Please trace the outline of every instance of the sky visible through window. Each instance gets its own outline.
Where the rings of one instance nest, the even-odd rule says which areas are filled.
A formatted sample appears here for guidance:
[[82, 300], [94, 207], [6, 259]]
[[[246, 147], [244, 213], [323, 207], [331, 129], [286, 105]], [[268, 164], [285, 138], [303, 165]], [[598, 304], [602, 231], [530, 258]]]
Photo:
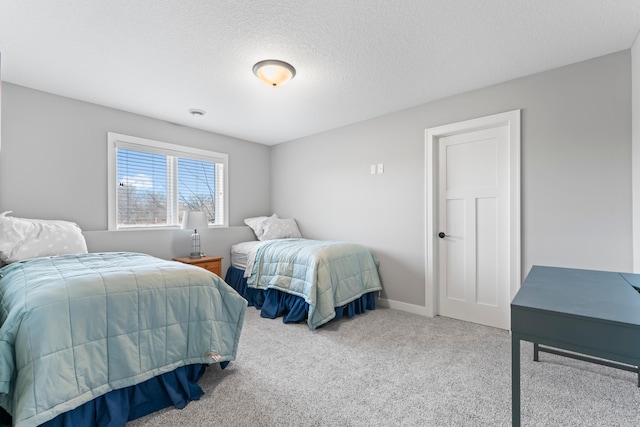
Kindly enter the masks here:
[[118, 149], [118, 181], [119, 185], [125, 185], [140, 189], [166, 194], [166, 174], [167, 170], [166, 165], [167, 157], [164, 155], [134, 151], [123, 149]]
[[[172, 177], [172, 169], [166, 167], [172, 160], [165, 155], [124, 149], [118, 149], [117, 157], [118, 200], [120, 217], [119, 222], [123, 224], [162, 224], [167, 222], [167, 174]], [[177, 157], [176, 169], [177, 175], [178, 205], [175, 217], [179, 221], [182, 217], [182, 213], [186, 210], [205, 210], [211, 223], [215, 222], [216, 163]]]

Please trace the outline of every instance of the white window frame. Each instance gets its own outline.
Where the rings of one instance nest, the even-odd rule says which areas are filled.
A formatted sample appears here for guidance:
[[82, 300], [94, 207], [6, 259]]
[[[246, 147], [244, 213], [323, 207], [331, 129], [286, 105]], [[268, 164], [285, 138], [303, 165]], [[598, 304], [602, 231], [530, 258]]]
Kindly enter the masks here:
[[[176, 229], [181, 227], [176, 225], [156, 226], [128, 227], [118, 228], [117, 221], [117, 148], [122, 148], [188, 158], [201, 160], [223, 164], [223, 186], [222, 211], [224, 216], [222, 224], [210, 225], [209, 228], [223, 228], [228, 227], [229, 220], [228, 203], [228, 155], [222, 153], [158, 141], [110, 132], [108, 132], [107, 143], [108, 159], [107, 163], [108, 171], [108, 231]], [[178, 191], [175, 187], [172, 191]]]

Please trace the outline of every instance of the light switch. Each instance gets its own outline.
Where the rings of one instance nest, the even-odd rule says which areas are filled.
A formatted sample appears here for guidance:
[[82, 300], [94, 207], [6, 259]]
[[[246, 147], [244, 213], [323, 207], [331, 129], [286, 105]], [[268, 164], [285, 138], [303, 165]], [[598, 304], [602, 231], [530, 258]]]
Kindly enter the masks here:
[[384, 168], [383, 163], [379, 163], [378, 165], [377, 163], [377, 173], [380, 174], [384, 173]]
[[372, 174], [376, 174], [376, 165], [374, 164], [375, 165], [371, 165], [370, 168], [370, 173]]

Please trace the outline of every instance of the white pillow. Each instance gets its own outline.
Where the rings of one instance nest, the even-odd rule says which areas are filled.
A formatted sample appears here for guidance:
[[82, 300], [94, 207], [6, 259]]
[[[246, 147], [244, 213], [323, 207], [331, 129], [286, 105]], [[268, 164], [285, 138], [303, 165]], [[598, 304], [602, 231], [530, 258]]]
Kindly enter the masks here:
[[269, 219], [276, 219], [279, 217], [274, 213], [271, 217], [263, 216], [248, 218], [244, 219], [245, 224], [249, 226], [254, 232], [256, 236], [259, 240], [262, 240], [261, 237], [264, 231], [264, 222]]
[[11, 211], [0, 214], [0, 261], [7, 263], [17, 262], [32, 258], [68, 254], [78, 254], [87, 253], [86, 242], [79, 226], [72, 222], [57, 220], [45, 220], [18, 218], [6, 216]]
[[268, 240], [290, 238], [303, 238], [294, 219], [274, 219], [270, 218], [263, 221], [263, 233], [259, 240]]

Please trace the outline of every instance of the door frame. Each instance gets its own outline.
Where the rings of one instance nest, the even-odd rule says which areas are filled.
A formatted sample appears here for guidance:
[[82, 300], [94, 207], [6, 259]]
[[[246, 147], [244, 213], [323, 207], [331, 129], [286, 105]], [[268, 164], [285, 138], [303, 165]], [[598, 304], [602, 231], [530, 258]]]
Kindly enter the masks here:
[[440, 138], [490, 128], [506, 126], [508, 131], [509, 185], [509, 262], [510, 302], [514, 297], [521, 285], [521, 179], [520, 171], [521, 163], [521, 130], [520, 123], [521, 109], [506, 112], [426, 129], [425, 134], [425, 268], [425, 309], [426, 315], [432, 317], [439, 314], [438, 299], [438, 255], [437, 251], [438, 199], [438, 151]]

